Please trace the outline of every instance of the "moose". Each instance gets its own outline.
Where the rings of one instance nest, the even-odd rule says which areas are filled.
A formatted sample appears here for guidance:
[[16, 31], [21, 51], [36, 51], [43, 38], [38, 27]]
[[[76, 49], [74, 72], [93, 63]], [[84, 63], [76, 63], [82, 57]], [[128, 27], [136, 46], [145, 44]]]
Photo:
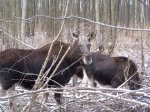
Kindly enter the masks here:
[[[1, 93], [5, 93], [6, 91], [10, 89], [16, 84], [26, 89], [31, 90], [33, 87], [40, 72], [42, 66], [48, 53], [48, 51], [51, 45], [51, 43], [37, 49], [26, 50], [24, 49], [16, 49], [14, 48], [5, 50], [1, 52], [0, 53], [0, 75]], [[72, 34], [76, 39], [73, 44], [66, 43], [59, 41], [55, 41], [53, 44], [52, 51], [51, 49], [50, 57], [47, 63], [46, 67], [44, 71], [45, 73], [51, 66], [51, 68], [47, 76], [45, 77], [50, 77], [59, 62], [65, 53], [69, 46], [70, 47], [71, 47], [70, 51], [69, 51], [58, 68], [55, 74], [48, 83], [48, 87], [53, 87], [60, 88], [61, 86], [65, 86], [69, 81], [75, 72], [76, 68], [77, 67], [81, 65], [80, 61], [77, 61], [83, 57], [83, 62], [86, 66], [86, 64], [90, 64], [92, 63], [92, 59], [90, 55], [88, 55], [90, 51], [90, 38], [94, 38], [95, 34], [95, 32], [91, 32], [93, 33], [89, 33], [89, 35], [84, 37], [84, 39], [79, 37], [79, 33], [74, 33]], [[57, 104], [61, 105], [61, 97], [62, 97], [61, 93], [55, 93], [54, 96]], [[54, 57], [58, 56], [56, 61], [53, 65]], [[46, 80], [46, 78], [45, 79], [44, 83]]]
[[96, 86], [96, 84], [110, 85], [114, 88], [116, 88], [120, 86], [122, 84], [127, 80], [128, 80], [128, 83], [129, 89], [134, 90], [139, 89], [141, 86], [141, 82], [139, 76], [138, 70], [136, 64], [130, 59], [126, 57], [110, 57], [109, 55], [105, 55], [101, 54], [102, 53], [98, 51], [91, 54], [92, 59], [92, 63], [88, 65], [84, 65], [77, 68], [76, 70], [76, 74], [79, 78], [83, 78], [82, 84], [83, 83], [85, 83], [84, 86], [88, 83], [91, 86]]

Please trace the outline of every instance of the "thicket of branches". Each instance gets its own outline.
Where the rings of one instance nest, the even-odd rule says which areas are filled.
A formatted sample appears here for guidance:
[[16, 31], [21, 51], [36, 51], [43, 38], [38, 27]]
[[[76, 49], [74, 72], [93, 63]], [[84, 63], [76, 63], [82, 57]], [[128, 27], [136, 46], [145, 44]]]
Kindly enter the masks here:
[[[14, 47], [21, 48], [30, 48], [40, 47], [33, 44], [39, 44], [43, 39], [47, 40], [42, 44], [46, 44], [46, 41], [53, 41], [59, 39], [62, 41], [69, 42], [71, 41], [70, 34], [70, 30], [77, 31], [75, 30], [83, 31], [86, 35], [86, 32], [93, 30], [97, 30], [97, 39], [93, 43], [97, 49], [99, 44], [108, 50], [108, 54], [112, 54], [116, 44], [116, 39], [120, 36], [132, 38], [139, 42], [138, 46], [140, 47], [139, 51], [141, 63], [140, 64], [141, 72], [143, 76], [142, 78], [149, 78], [149, 74], [147, 75], [144, 74], [144, 65], [147, 60], [144, 57], [144, 39], [148, 38], [150, 30], [149, 27], [150, 18], [149, 14], [150, 4], [149, 0], [106, 0], [32, 0], [0, 0], [0, 24], [1, 22], [0, 31], [0, 42], [1, 50], [8, 48]], [[67, 86], [62, 88], [64, 91], [64, 102], [63, 107], [65, 111], [85, 111], [89, 112], [93, 111], [116, 112], [114, 111], [127, 112], [132, 111], [139, 112], [143, 111], [147, 112], [150, 111], [149, 92], [150, 91], [149, 87], [144, 84], [142, 89], [133, 91], [125, 89], [116, 89], [104, 87], [94, 88], [82, 88], [77, 86], [73, 87], [68, 84]], [[38, 90], [32, 91], [25, 91], [17, 89], [18, 94], [11, 96], [1, 97], [0, 100], [4, 101], [11, 98], [19, 98], [24, 101], [19, 101], [23, 104], [17, 109], [20, 111], [26, 111], [28, 107], [33, 107], [34, 111], [41, 110], [41, 105], [43, 105], [49, 111], [53, 111], [57, 110], [53, 106], [54, 101], [53, 101], [51, 96], [46, 104], [41, 104], [42, 99], [40, 100], [36, 100], [46, 92], [53, 94], [56, 89], [52, 88], [47, 89], [39, 88], [34, 87]], [[2, 111], [7, 111], [8, 106], [0, 102], [0, 107]], [[39, 76], [43, 74], [43, 68], [42, 68]], [[38, 77], [37, 82], [37, 85], [40, 81]], [[149, 46], [148, 42], [146, 46]], [[150, 82], [148, 80], [146, 83]], [[149, 42], [149, 40], [145, 40]]]

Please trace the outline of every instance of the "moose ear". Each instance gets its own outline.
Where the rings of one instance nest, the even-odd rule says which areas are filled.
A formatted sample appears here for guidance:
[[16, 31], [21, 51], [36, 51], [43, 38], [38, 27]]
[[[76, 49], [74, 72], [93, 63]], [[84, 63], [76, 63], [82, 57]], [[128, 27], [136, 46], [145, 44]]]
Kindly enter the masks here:
[[95, 31], [88, 34], [88, 39], [89, 41], [93, 40], [96, 36], [97, 32]]
[[72, 32], [72, 35], [77, 38], [79, 37], [79, 31], [75, 32]]

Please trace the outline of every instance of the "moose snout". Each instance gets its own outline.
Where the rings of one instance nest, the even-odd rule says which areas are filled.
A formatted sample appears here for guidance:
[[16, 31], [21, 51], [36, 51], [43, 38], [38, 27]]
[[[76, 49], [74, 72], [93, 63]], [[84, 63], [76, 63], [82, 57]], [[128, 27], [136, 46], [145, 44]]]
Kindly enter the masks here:
[[83, 59], [83, 63], [86, 65], [88, 65], [92, 63], [92, 58], [90, 54], [86, 55]]

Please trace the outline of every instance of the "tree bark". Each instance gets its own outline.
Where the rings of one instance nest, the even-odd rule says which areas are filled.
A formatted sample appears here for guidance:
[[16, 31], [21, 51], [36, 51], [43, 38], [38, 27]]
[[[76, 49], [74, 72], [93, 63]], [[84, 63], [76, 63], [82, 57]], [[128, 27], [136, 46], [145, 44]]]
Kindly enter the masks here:
[[21, 29], [21, 40], [24, 41], [25, 39], [25, 25], [26, 13], [27, 1], [26, 0], [22, 0], [22, 6], [23, 4], [22, 9], [22, 16]]

